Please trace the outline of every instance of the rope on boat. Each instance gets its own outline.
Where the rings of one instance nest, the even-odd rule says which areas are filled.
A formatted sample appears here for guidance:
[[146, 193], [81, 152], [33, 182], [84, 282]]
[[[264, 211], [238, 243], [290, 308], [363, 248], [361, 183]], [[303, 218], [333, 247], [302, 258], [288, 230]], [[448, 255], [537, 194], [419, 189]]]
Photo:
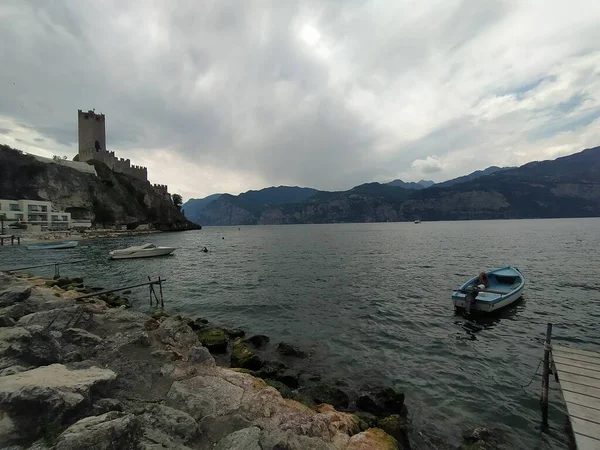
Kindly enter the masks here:
[[540, 366], [542, 362], [542, 360], [540, 360], [536, 369], [536, 370], [531, 379], [526, 385], [520, 386], [524, 389], [529, 386], [530, 386], [533, 381], [535, 378], [538, 372]]

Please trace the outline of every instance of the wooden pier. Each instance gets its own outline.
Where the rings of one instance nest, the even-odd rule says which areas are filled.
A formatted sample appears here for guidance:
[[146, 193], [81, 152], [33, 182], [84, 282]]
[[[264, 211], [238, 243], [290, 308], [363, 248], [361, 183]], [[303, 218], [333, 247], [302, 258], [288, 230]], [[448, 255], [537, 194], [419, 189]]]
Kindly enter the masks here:
[[553, 345], [551, 352], [555, 370], [567, 408], [576, 445], [578, 450], [600, 450], [600, 353], [580, 350], [562, 346]]

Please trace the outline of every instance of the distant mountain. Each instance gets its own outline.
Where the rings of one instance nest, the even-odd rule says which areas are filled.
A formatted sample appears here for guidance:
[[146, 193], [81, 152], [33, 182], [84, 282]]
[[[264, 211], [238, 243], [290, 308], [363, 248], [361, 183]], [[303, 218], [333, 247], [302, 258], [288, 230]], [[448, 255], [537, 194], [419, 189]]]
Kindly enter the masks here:
[[428, 180], [422, 180], [418, 182], [405, 182], [399, 179], [396, 179], [392, 181], [384, 184], [391, 186], [400, 187], [406, 189], [418, 190], [422, 189], [427, 188], [435, 184], [435, 182]]
[[600, 216], [600, 146], [551, 161], [533, 162], [518, 168], [500, 168], [494, 167], [452, 180], [425, 188], [407, 188], [388, 183], [369, 183], [357, 186], [347, 191], [333, 192], [317, 191], [312, 189], [280, 187], [248, 192], [238, 196], [224, 195], [206, 205], [201, 217], [201, 225], [276, 224], [404, 221], [419, 218], [426, 221], [446, 220], [567, 217], [583, 217]]
[[478, 170], [470, 174], [453, 179], [440, 183], [435, 186], [440, 187], [446, 187], [456, 185], [456, 184], [474, 180], [480, 177], [490, 175], [494, 173], [506, 170], [514, 169], [516, 167], [502, 167], [492, 166], [482, 170]]
[[202, 213], [208, 204], [213, 201], [219, 198], [222, 194], [213, 194], [204, 198], [196, 199], [190, 199], [182, 205], [182, 210], [186, 218], [191, 221], [197, 224], [200, 224], [200, 217]]

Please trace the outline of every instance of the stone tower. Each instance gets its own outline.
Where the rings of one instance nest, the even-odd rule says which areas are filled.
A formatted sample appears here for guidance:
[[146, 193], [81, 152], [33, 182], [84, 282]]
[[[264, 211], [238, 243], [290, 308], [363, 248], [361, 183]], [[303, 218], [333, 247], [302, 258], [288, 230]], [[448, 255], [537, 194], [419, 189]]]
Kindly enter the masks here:
[[84, 112], [78, 109], [78, 127], [79, 149], [79, 161], [85, 161], [92, 159], [101, 159], [99, 158], [94, 158], [94, 154], [106, 152], [105, 121], [105, 114], [97, 114], [93, 111]]

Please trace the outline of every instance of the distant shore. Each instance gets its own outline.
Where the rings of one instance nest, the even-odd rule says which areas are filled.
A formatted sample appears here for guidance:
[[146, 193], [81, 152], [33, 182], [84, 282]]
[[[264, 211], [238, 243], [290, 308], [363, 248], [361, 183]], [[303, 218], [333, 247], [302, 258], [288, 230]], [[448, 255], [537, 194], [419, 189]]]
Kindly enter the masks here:
[[[28, 244], [44, 243], [50, 241], [81, 241], [108, 238], [151, 235], [164, 232], [159, 230], [121, 230], [101, 229], [99, 230], [91, 230], [86, 232], [68, 231], [63, 231], [47, 232], [31, 234], [14, 234], [21, 238], [21, 243]], [[9, 232], [8, 235], [13, 234]]]

